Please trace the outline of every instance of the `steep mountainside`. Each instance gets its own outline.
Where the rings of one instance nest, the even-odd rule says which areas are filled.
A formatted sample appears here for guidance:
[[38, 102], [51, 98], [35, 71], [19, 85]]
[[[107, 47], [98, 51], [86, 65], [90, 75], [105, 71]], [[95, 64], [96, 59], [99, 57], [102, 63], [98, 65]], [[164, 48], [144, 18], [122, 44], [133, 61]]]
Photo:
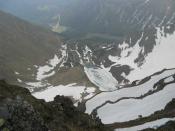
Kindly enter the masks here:
[[[52, 57], [56, 54], [54, 53], [59, 53], [59, 50], [61, 46], [61, 42], [60, 38], [52, 33], [52, 32], [31, 24], [4, 12], [0, 11], [0, 64], [1, 62], [0, 69], [0, 78], [10, 80], [8, 81], [13, 82], [17, 81], [16, 78], [16, 74], [17, 76], [19, 71], [20, 72], [20, 76], [25, 80], [32, 79], [32, 75], [35, 71], [35, 69], [34, 65], [43, 64], [48, 58]], [[32, 72], [28, 71], [32, 70]]]

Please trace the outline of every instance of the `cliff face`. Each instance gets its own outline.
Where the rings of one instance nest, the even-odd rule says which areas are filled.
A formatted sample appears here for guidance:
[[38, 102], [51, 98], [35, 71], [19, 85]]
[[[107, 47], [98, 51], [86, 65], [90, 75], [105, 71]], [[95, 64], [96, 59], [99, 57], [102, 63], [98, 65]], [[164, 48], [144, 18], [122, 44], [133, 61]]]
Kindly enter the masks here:
[[49, 130], [56, 131], [106, 131], [111, 130], [104, 127], [104, 125], [98, 120], [92, 119], [90, 116], [83, 113], [77, 110], [73, 105], [73, 104], [71, 100], [62, 96], [56, 96], [53, 102], [46, 103], [45, 101], [36, 99], [32, 96], [28, 90], [24, 88], [12, 85], [7, 84], [6, 82], [1, 80], [0, 83], [0, 130], [19, 131], [47, 131]]

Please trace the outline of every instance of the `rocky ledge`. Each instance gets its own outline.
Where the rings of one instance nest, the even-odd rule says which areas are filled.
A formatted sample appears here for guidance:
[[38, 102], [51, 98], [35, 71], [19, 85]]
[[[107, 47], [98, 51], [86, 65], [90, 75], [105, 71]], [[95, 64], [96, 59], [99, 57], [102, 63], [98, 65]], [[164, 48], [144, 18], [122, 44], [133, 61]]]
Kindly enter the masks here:
[[81, 112], [77, 109], [73, 105], [72, 101], [68, 98], [61, 96], [56, 96], [53, 102], [48, 102], [48, 103], [43, 100], [39, 100], [33, 97], [27, 89], [17, 86], [13, 85], [9, 85], [9, 84], [2, 80], [0, 80], [0, 131], [50, 131], [104, 131], [110, 131], [110, 129], [104, 126], [98, 118], [93, 118], [90, 116]]

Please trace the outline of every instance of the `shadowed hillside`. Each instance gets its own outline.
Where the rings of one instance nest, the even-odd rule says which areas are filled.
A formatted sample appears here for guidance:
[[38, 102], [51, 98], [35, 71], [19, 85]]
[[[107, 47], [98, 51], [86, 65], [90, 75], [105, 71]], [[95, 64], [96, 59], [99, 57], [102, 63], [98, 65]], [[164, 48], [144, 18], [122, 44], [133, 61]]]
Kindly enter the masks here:
[[15, 75], [14, 71], [19, 70], [22, 74], [20, 75], [26, 75], [25, 77], [27, 78], [26, 71], [28, 69], [24, 69], [27, 67], [32, 69], [33, 64], [34, 65], [41, 64], [47, 59], [54, 56], [55, 52], [60, 48], [61, 42], [59, 38], [54, 34], [52, 32], [39, 27], [31, 24], [1, 11], [0, 12], [0, 64], [1, 62], [0, 69], [0, 78], [6, 78], [7, 80], [14, 81], [14, 75]]

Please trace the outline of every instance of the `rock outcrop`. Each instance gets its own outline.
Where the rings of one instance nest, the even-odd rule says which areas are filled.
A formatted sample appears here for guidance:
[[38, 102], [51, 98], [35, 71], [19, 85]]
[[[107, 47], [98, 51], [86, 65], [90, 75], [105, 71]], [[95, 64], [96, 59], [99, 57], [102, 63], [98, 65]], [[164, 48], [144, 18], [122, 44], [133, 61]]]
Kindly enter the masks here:
[[43, 100], [39, 100], [33, 97], [27, 89], [17, 86], [7, 84], [5, 81], [1, 80], [0, 83], [0, 130], [5, 131], [50, 131], [48, 130], [55, 131], [106, 131], [110, 130], [105, 127], [100, 121], [96, 119], [92, 119], [92, 117], [79, 111], [79, 110], [74, 107], [72, 101], [68, 98], [61, 96], [56, 96], [54, 100], [54, 101], [47, 103]]

